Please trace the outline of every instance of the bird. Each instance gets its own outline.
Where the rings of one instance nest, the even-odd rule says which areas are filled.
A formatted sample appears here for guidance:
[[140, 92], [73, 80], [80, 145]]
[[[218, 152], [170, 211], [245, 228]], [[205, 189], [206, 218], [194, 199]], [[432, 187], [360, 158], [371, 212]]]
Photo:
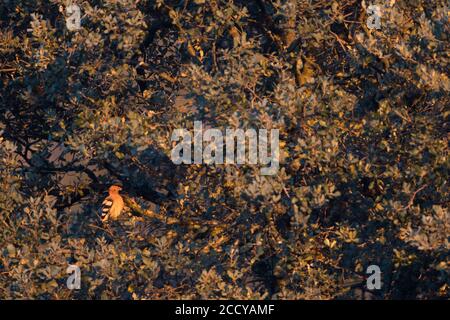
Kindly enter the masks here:
[[124, 207], [124, 201], [122, 197], [118, 192], [123, 188], [117, 185], [112, 185], [108, 190], [109, 195], [103, 200], [101, 208], [101, 219], [103, 223], [109, 220], [107, 219], [115, 220], [119, 217]]

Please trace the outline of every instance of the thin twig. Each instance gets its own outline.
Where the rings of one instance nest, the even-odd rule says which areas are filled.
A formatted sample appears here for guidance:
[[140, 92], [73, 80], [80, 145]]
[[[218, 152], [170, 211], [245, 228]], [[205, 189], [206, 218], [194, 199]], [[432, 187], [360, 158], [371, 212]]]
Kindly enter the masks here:
[[111, 237], [115, 238], [111, 231], [107, 229], [100, 227], [97, 226], [92, 224], [88, 224], [89, 227], [101, 230], [107, 232]]
[[409, 201], [407, 206], [402, 209], [404, 210], [408, 210], [413, 204], [415, 198], [418, 192], [419, 192], [428, 186], [426, 184], [424, 185], [414, 192], [412, 196]]

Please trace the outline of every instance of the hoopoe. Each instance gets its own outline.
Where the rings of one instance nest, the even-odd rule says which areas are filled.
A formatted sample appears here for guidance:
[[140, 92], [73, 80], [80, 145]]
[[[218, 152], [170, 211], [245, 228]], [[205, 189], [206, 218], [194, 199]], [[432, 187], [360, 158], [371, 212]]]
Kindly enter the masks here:
[[101, 211], [101, 220], [105, 223], [110, 217], [113, 221], [117, 219], [121, 213], [124, 207], [124, 203], [123, 199], [119, 193], [122, 188], [116, 185], [112, 185], [108, 190], [109, 194], [107, 198], [103, 201]]

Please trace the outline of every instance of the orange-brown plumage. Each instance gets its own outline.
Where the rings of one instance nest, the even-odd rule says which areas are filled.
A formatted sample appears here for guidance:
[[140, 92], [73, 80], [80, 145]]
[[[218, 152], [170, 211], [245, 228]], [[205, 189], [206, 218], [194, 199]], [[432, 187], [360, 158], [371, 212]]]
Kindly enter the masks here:
[[104, 222], [109, 219], [116, 220], [120, 215], [124, 207], [124, 203], [123, 199], [119, 193], [122, 188], [116, 185], [112, 185], [108, 190], [109, 196], [103, 201], [102, 206], [102, 221]]

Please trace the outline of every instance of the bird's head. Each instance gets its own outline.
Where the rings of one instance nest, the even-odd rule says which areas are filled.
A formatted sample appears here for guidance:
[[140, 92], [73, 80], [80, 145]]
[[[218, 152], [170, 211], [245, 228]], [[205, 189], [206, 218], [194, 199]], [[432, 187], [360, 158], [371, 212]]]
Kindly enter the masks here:
[[122, 191], [122, 187], [121, 187], [117, 185], [112, 185], [111, 187], [110, 185], [109, 192], [110, 193], [118, 193], [121, 189]]

